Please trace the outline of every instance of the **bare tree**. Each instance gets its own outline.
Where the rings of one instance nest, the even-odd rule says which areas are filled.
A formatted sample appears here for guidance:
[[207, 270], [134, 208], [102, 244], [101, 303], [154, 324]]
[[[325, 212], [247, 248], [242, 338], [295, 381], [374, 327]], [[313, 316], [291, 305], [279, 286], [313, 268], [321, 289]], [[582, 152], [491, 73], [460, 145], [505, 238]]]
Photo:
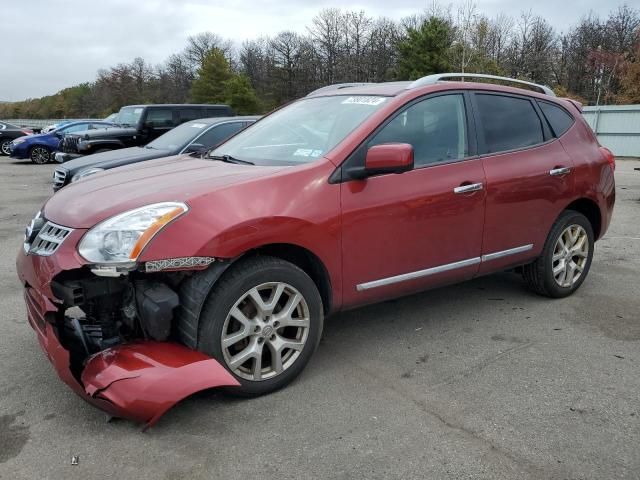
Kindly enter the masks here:
[[322, 81], [328, 84], [340, 81], [338, 69], [338, 60], [341, 52], [344, 28], [343, 25], [344, 17], [340, 10], [335, 8], [322, 9], [323, 10], [311, 20], [311, 26], [307, 28], [310, 35], [316, 47], [316, 51], [323, 62]]
[[231, 41], [222, 39], [219, 35], [211, 32], [204, 32], [187, 37], [187, 45], [184, 50], [183, 54], [190, 66], [194, 71], [201, 67], [207, 55], [212, 49], [216, 48], [222, 51], [229, 61], [232, 54], [232, 45]]

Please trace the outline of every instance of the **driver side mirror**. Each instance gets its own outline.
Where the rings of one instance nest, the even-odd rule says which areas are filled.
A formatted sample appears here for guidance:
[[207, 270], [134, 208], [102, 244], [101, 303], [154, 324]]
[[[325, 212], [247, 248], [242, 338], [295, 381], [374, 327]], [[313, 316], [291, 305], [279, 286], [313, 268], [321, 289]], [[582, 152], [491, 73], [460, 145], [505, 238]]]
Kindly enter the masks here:
[[405, 143], [379, 144], [369, 148], [366, 155], [364, 167], [357, 167], [349, 169], [348, 173], [351, 178], [362, 180], [369, 176], [380, 174], [393, 173], [397, 174], [412, 170], [414, 167], [414, 151], [412, 145]]
[[196, 143], [192, 143], [185, 148], [184, 153], [187, 154], [197, 153], [198, 154], [204, 154], [208, 149], [204, 145]]

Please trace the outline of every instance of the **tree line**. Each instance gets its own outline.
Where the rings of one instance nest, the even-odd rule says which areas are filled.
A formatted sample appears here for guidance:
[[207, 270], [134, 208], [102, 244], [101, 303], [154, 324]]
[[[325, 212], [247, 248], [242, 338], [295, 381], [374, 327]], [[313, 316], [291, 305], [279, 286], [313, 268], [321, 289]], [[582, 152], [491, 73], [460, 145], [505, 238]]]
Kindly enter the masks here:
[[170, 56], [163, 64], [154, 66], [139, 57], [131, 62], [100, 70], [95, 81], [67, 88], [51, 96], [0, 105], [0, 118], [73, 118], [105, 116], [128, 104], [205, 102], [230, 104], [240, 114], [265, 112], [327, 84], [346, 82], [375, 82], [415, 79], [428, 74], [453, 71], [497, 74], [549, 85], [560, 95], [574, 98], [586, 104], [640, 103], [640, 11], [623, 4], [602, 18], [589, 12], [565, 32], [557, 32], [547, 20], [528, 11], [515, 18], [502, 14], [491, 18], [479, 11], [471, 0], [456, 7], [433, 4], [427, 11], [396, 21], [383, 17], [374, 18], [361, 11], [347, 11], [335, 8], [323, 9], [311, 20], [304, 33], [288, 31], [247, 41], [238, 46], [210, 31], [189, 37], [183, 50]]

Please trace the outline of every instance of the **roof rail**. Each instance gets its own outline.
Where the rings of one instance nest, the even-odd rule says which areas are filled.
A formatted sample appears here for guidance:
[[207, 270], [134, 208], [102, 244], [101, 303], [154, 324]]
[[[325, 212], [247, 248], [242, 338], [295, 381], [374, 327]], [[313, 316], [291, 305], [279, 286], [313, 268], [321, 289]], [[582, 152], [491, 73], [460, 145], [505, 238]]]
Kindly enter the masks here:
[[369, 85], [373, 84], [370, 82], [352, 82], [350, 83], [342, 83], [325, 86], [317, 89], [307, 94], [307, 97], [310, 96], [327, 91], [336, 90], [347, 88]]
[[538, 90], [541, 93], [551, 96], [555, 96], [555, 94], [550, 87], [522, 80], [511, 78], [486, 74], [468, 73], [440, 73], [426, 76], [412, 82], [407, 88], [408, 89], [434, 84], [440, 81], [451, 79], [461, 79], [461, 80], [478, 78], [492, 80], [499, 80], [505, 82], [526, 85]]

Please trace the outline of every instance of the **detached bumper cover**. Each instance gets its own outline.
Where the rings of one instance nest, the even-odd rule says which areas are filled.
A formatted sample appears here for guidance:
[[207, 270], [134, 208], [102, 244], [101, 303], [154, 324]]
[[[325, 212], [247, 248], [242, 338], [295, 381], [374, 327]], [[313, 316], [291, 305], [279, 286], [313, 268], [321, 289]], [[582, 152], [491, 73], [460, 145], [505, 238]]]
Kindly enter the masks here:
[[61, 379], [77, 394], [86, 401], [114, 416], [145, 424], [145, 429], [155, 424], [162, 415], [181, 400], [201, 390], [223, 386], [238, 386], [239, 382], [215, 360], [202, 353], [173, 342], [138, 341], [120, 345], [103, 350], [87, 358], [78, 379], [71, 369], [69, 351], [61, 344], [55, 325], [57, 309], [51, 298], [30, 285], [39, 285], [35, 277], [52, 278], [56, 273], [56, 264], [52, 257], [27, 256], [20, 251], [17, 264], [19, 276], [27, 286], [24, 293], [29, 323], [36, 332], [39, 343]]
[[175, 343], [146, 341], [126, 344], [101, 351], [88, 359], [81, 375], [81, 382], [76, 381], [69, 368], [69, 353], [59, 342], [51, 324], [46, 323], [46, 335], [38, 335], [40, 343], [59, 376], [71, 389], [86, 401], [114, 416], [145, 424], [145, 429], [154, 425], [163, 414], [180, 401], [198, 391], [221, 386], [238, 386], [238, 382], [215, 360], [201, 353]]

